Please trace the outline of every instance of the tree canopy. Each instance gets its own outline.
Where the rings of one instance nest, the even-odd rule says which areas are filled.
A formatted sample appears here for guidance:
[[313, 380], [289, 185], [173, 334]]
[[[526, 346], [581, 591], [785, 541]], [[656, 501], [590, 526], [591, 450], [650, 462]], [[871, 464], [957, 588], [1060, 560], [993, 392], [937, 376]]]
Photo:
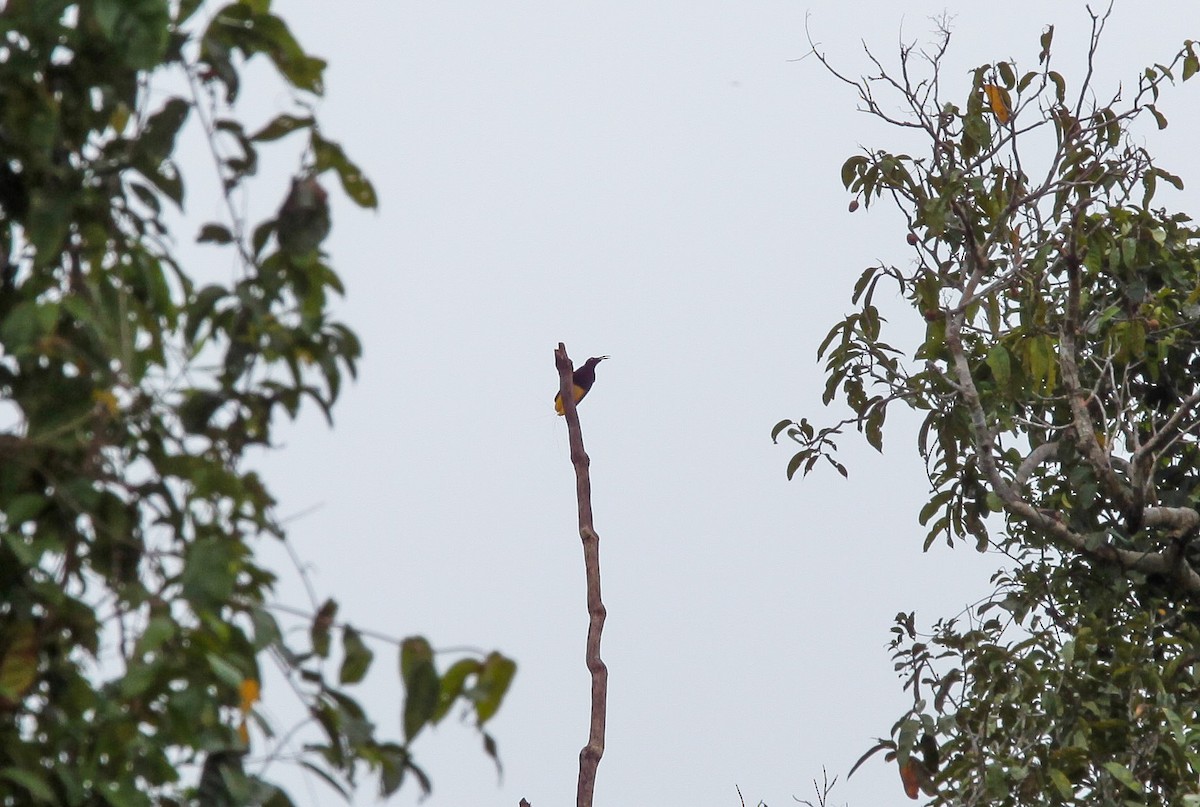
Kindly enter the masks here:
[[[1200, 684], [1200, 375], [1200, 231], [1188, 216], [1159, 205], [1160, 190], [1184, 183], [1148, 151], [1146, 120], [1163, 129], [1169, 121], [1159, 105], [1164, 89], [1200, 72], [1197, 43], [1189, 40], [1170, 58], [1111, 90], [1096, 86], [1093, 76], [1107, 15], [1094, 13], [1085, 71], [1074, 79], [1058, 71], [1052, 55], [1054, 28], [1046, 28], [1028, 67], [1012, 59], [980, 65], [960, 92], [945, 72], [948, 29], [929, 47], [903, 46], [894, 69], [871, 57], [878, 71], [860, 79], [845, 77], [818, 51], [818, 60], [855, 90], [864, 110], [921, 142], [916, 154], [873, 148], [846, 160], [841, 175], [856, 208], [888, 201], [907, 219], [911, 262], [868, 267], [853, 289], [854, 311], [835, 325], [818, 349], [826, 371], [825, 403], [843, 400], [853, 413], [843, 422], [821, 427], [806, 419], [778, 423], [773, 436], [798, 443], [788, 476], [828, 462], [846, 474], [835, 454], [838, 435], [854, 428], [881, 451], [887, 415], [898, 402], [922, 415], [918, 446], [931, 486], [918, 518], [929, 529], [924, 544], [968, 542], [1007, 560], [981, 606], [923, 629], [911, 612], [898, 614], [891, 648], [914, 704], [876, 747], [898, 761], [909, 795], [947, 804], [1200, 804], [1200, 720], [1195, 693]], [[898, 288], [905, 312], [925, 325], [919, 344], [889, 345], [882, 288]]]
[[[404, 702], [379, 730], [350, 692], [372, 664], [371, 632], [338, 621], [335, 601], [313, 602], [301, 640], [281, 629], [271, 597], [276, 575], [256, 560], [256, 541], [285, 538], [268, 487], [246, 460], [250, 449], [271, 446], [275, 423], [313, 404], [329, 418], [346, 375], [353, 375], [362, 350], [354, 332], [331, 316], [328, 302], [343, 289], [321, 246], [330, 228], [326, 175], [358, 206], [375, 207], [375, 189], [337, 143], [324, 135], [312, 111], [326, 63], [303, 49], [267, 0], [235, 0], [210, 9], [198, 0], [9, 0], [0, 12], [0, 567], [0, 804], [291, 804], [269, 777], [274, 762], [296, 763], [340, 792], [349, 792], [365, 768], [378, 775], [380, 793], [391, 794], [408, 778], [427, 790], [430, 782], [413, 761], [411, 740], [460, 703], [472, 713], [491, 756], [496, 744], [481, 728], [499, 707], [516, 666], [499, 652], [465, 657], [439, 673], [430, 642], [418, 636], [396, 641]], [[205, 171], [192, 154], [181, 160], [176, 141], [186, 125], [201, 127], [228, 216], [200, 225], [198, 238], [233, 268], [222, 283], [180, 262], [171, 211], [184, 211], [187, 172]], [[277, 214], [253, 223], [241, 211], [262, 149], [287, 136], [306, 138], [291, 187], [271, 186], [266, 193], [284, 200]], [[235, 111], [244, 65], [253, 58], [270, 63], [292, 93], [293, 109], [252, 129]], [[311, 729], [302, 746], [259, 713], [264, 663], [275, 664]]]

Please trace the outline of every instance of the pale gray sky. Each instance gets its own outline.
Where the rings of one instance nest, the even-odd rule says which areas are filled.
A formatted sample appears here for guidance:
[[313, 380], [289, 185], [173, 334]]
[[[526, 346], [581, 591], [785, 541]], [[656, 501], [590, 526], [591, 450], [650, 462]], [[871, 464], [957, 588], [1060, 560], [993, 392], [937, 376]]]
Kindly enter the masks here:
[[[1033, 67], [1043, 24], [1057, 24], [1056, 59], [1071, 83], [1081, 75], [1088, 20], [1081, 2], [784, 2], [357, 2], [280, 1], [275, 5], [307, 47], [331, 62], [321, 120], [372, 178], [382, 198], [378, 214], [359, 212], [337, 196], [329, 251], [349, 290], [338, 311], [366, 343], [360, 382], [347, 388], [330, 432], [315, 411], [281, 433], [285, 448], [261, 463], [285, 515], [321, 506], [292, 524], [291, 536], [320, 590], [336, 597], [352, 623], [399, 636], [422, 633], [439, 646], [496, 647], [519, 661], [518, 678], [491, 726], [506, 770], [500, 784], [473, 731], [452, 719], [417, 742], [417, 756], [435, 783], [430, 805], [570, 805], [588, 714], [583, 573], [564, 423], [550, 409], [557, 383], [551, 350], [561, 339], [576, 360], [611, 354], [581, 412], [592, 475], [608, 612], [602, 653], [610, 669], [608, 746], [597, 777], [597, 805], [737, 805], [736, 783], [750, 805], [809, 798], [822, 766], [841, 776], [908, 705], [885, 648], [894, 613], [915, 608], [924, 626], [981, 598], [999, 558], [938, 546], [923, 556], [917, 514], [926, 492], [911, 423], [896, 417], [882, 458], [852, 436], [842, 440], [849, 481], [826, 469], [801, 482], [784, 480], [789, 448], [772, 446], [768, 431], [782, 417], [841, 417], [821, 409], [816, 345], [849, 306], [850, 287], [865, 265], [910, 258], [898, 217], [882, 210], [849, 214], [837, 169], [860, 145], [900, 148], [907, 143], [856, 110], [856, 98], [805, 55], [804, 18], [831, 58], [852, 75], [866, 70], [860, 39], [892, 63], [898, 39], [927, 39], [943, 9], [956, 18], [946, 80], [963, 94], [969, 67], [1008, 57]], [[1101, 52], [1097, 87], [1110, 89], [1200, 34], [1200, 4], [1119, 2]], [[1194, 182], [1200, 84], [1190, 83], [1163, 98], [1171, 128], [1146, 139], [1165, 166]], [[878, 758], [834, 791], [834, 802], [861, 806], [906, 803], [895, 768]], [[364, 699], [388, 736], [400, 735], [395, 650], [380, 645]], [[291, 793], [301, 806], [339, 802], [319, 781], [296, 776]], [[244, 112], [265, 119], [284, 109], [284, 96], [248, 90]], [[303, 607], [304, 595], [280, 554], [281, 600]], [[287, 725], [288, 694], [267, 688], [265, 710]], [[251, 203], [273, 210], [282, 180]], [[912, 345], [912, 323], [897, 325], [896, 343]], [[416, 804], [419, 790], [410, 784], [396, 803]], [[1200, 211], [1191, 188], [1178, 203]], [[366, 786], [355, 804], [376, 802]]]

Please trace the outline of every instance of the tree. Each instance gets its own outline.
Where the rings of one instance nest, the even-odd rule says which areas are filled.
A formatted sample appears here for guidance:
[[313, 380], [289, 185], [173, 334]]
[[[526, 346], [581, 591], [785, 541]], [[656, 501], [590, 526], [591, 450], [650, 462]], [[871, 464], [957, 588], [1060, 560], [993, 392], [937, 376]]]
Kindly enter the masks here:
[[[817, 352], [825, 361], [825, 403], [843, 399], [853, 415], [831, 426], [783, 420], [773, 432], [798, 444], [788, 477], [826, 460], [846, 475], [835, 455], [837, 436], [853, 426], [881, 451], [886, 415], [899, 402], [923, 414], [918, 443], [932, 490], [918, 517], [929, 529], [924, 543], [969, 541], [1008, 559], [985, 603], [964, 617], [940, 620], [924, 635], [910, 612], [898, 615], [891, 648], [914, 703], [870, 753], [887, 749], [900, 766], [909, 795], [948, 804], [1200, 804], [1200, 720], [1195, 693], [1200, 685], [1200, 443], [1200, 232], [1186, 215], [1153, 206], [1163, 183], [1182, 188], [1182, 180], [1158, 165], [1136, 135], [1143, 120], [1168, 125], [1157, 105], [1164, 87], [1200, 72], [1197, 43], [1188, 40], [1170, 62], [1147, 68], [1132, 84], [1105, 97], [1092, 78], [1107, 14], [1091, 13], [1092, 28], [1086, 72], [1072, 84], [1052, 66], [1053, 27], [1042, 32], [1036, 67], [1025, 71], [1011, 59], [979, 66], [964, 93], [952, 95], [943, 66], [951, 36], [945, 25], [930, 50], [903, 45], [896, 70], [871, 57], [877, 72], [861, 79], [846, 78], [818, 51], [819, 62], [854, 89], [866, 112], [921, 140], [920, 155], [873, 149], [847, 159], [841, 175], [856, 208], [888, 199], [906, 216], [912, 265], [869, 267], [853, 289], [854, 312], [833, 327]], [[883, 341], [887, 323], [875, 301], [882, 284], [893, 284], [924, 329], [924, 339], [904, 351]]]
[[[322, 89], [323, 61], [305, 52], [266, 0], [236, 0], [208, 10], [197, 0], [9, 0], [0, 12], [0, 388], [4, 400], [0, 469], [0, 804], [291, 804], [266, 775], [276, 759], [297, 763], [345, 794], [365, 767], [378, 774], [381, 793], [393, 793], [408, 776], [427, 790], [430, 783], [413, 761], [411, 741], [460, 703], [472, 712], [491, 756], [496, 746], [482, 728], [499, 706], [516, 667], [499, 652], [462, 658], [439, 673], [429, 641], [417, 636], [398, 642], [400, 678], [406, 693], [397, 739], [386, 739], [349, 691], [373, 662], [372, 633], [337, 621], [335, 601], [313, 604], [302, 645], [281, 631], [271, 597], [275, 575], [255, 560], [256, 541], [286, 537], [267, 487], [245, 460], [249, 449], [268, 447], [279, 416], [295, 417], [306, 400], [330, 417], [345, 374], [353, 375], [361, 347], [352, 331], [329, 316], [328, 298], [343, 289], [320, 247], [331, 227], [323, 176], [332, 173], [354, 204], [375, 207], [375, 189], [337, 143], [325, 137], [310, 109]], [[232, 280], [202, 284], [178, 259], [168, 213], [184, 209], [185, 179], [175, 140], [189, 118], [207, 138], [228, 217], [201, 226], [198, 239], [234, 263]], [[299, 169], [277, 213], [253, 226], [240, 211], [262, 147], [290, 135], [308, 137]], [[293, 94], [294, 109], [250, 131], [233, 110], [246, 61], [268, 60]], [[257, 711], [264, 661], [276, 664], [315, 731], [299, 751]]]

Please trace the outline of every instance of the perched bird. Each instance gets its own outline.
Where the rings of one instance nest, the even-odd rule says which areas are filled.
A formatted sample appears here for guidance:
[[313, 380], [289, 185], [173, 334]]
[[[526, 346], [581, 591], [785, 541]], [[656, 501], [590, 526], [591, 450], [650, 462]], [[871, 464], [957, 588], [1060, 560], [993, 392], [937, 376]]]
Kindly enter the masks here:
[[933, 779], [940, 761], [940, 753], [935, 739], [926, 733], [920, 741], [921, 759], [916, 758], [915, 750], [909, 757], [907, 762], [899, 771], [906, 794], [911, 799], [918, 799], [922, 792], [928, 796], [933, 796], [937, 791]]
[[[608, 358], [610, 358], [606, 356], [588, 358], [583, 365], [573, 372], [573, 383], [574, 399], [577, 404], [588, 394], [595, 381], [595, 372], [596, 366], [599, 362]], [[554, 404], [555, 411], [560, 416], [564, 415], [564, 406], [560, 393], [555, 395]]]
[[293, 178], [290, 190], [277, 215], [276, 224], [276, 235], [280, 246], [284, 252], [298, 258], [314, 253], [329, 234], [331, 227], [331, 221], [327, 193], [314, 177]]

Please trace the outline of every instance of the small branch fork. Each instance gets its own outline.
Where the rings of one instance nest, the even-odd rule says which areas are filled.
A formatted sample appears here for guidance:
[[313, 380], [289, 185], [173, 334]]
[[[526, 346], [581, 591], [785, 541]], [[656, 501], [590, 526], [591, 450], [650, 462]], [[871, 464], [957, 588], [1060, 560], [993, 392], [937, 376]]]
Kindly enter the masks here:
[[575, 469], [579, 530], [584, 550], [587, 607], [589, 616], [589, 626], [586, 644], [586, 663], [591, 676], [591, 710], [588, 741], [581, 751], [577, 791], [577, 807], [592, 807], [597, 768], [604, 751], [607, 691], [607, 669], [600, 656], [600, 641], [606, 613], [601, 596], [599, 553], [599, 537], [593, 526], [589, 469], [590, 461], [585, 451], [573, 391], [573, 365], [563, 343], [559, 343], [555, 353], [555, 361], [560, 379], [560, 393], [569, 435], [570, 457]]

